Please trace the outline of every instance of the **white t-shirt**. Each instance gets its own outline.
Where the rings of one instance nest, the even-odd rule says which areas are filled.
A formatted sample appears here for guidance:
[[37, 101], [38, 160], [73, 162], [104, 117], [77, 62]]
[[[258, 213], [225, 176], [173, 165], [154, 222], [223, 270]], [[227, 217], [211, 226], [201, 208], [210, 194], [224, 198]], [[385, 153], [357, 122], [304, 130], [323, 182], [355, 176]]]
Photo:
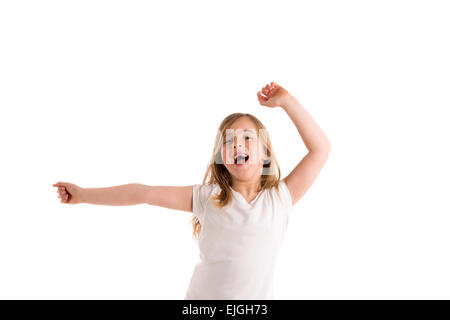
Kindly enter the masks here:
[[208, 196], [220, 193], [220, 188], [217, 184], [211, 185], [194, 184], [193, 189], [193, 214], [198, 217], [202, 227], [200, 233], [198, 242], [200, 254], [200, 261], [195, 268], [186, 294], [184, 299], [222, 300], [229, 299], [237, 300], [264, 299], [273, 299], [273, 280], [276, 258], [289, 221], [290, 213], [294, 210], [290, 193], [284, 180], [280, 180], [279, 187], [281, 203], [274, 188], [262, 190], [249, 204], [242, 194], [232, 189], [232, 203], [220, 210], [208, 201]]

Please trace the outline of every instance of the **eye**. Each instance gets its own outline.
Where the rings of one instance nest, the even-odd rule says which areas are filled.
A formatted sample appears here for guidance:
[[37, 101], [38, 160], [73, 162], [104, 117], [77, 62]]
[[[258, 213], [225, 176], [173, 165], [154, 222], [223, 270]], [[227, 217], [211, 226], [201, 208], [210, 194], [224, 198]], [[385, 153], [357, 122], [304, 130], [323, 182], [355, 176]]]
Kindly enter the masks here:
[[[231, 142], [233, 142], [233, 140], [227, 140], [223, 143], [227, 144]], [[249, 140], [254, 138], [247, 136], [244, 138], [248, 138]]]

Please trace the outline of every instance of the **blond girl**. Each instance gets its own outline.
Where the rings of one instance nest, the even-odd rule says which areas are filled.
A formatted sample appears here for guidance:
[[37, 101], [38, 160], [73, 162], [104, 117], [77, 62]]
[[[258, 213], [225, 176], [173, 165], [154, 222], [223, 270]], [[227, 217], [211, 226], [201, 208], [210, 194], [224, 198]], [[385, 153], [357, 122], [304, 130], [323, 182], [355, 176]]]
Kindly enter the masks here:
[[307, 148], [308, 152], [288, 175], [282, 179], [279, 168], [266, 127], [254, 116], [248, 113], [234, 113], [227, 116], [219, 126], [212, 154], [202, 183], [186, 186], [151, 186], [135, 183], [103, 188], [83, 188], [68, 182], [54, 183], [62, 203], [70, 204], [85, 203], [103, 205], [125, 205], [148, 204], [192, 213], [193, 235], [199, 244], [200, 260], [196, 265], [184, 299], [273, 299], [273, 279], [276, 259], [294, 206], [312, 185], [328, 158], [331, 148], [330, 142], [324, 133], [295, 97], [274, 81], [256, 94], [261, 106], [283, 109], [293, 122]]

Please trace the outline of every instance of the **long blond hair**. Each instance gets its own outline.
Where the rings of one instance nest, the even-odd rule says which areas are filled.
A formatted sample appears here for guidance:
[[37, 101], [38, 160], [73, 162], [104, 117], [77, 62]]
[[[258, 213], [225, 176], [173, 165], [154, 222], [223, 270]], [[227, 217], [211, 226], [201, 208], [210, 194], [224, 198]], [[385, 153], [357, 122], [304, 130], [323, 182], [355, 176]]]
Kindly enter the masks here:
[[[261, 121], [251, 114], [247, 113], [233, 113], [224, 118], [218, 129], [215, 141], [213, 153], [208, 165], [202, 184], [217, 184], [220, 188], [220, 193], [211, 197], [213, 204], [220, 209], [228, 205], [232, 199], [231, 182], [231, 175], [223, 164], [221, 152], [222, 148], [222, 142], [225, 136], [227, 129], [238, 119], [242, 117], [248, 117], [256, 126], [259, 130], [259, 135], [264, 135], [263, 137], [259, 136], [263, 144], [263, 147], [268, 159], [264, 161], [263, 170], [264, 174], [261, 175], [261, 180], [260, 191], [275, 187], [279, 198], [280, 197], [278, 185], [279, 185], [281, 173], [279, 165], [274, 154], [270, 139], [266, 128]], [[194, 215], [191, 220], [193, 228], [193, 237], [198, 240], [200, 235], [201, 225], [198, 217]]]

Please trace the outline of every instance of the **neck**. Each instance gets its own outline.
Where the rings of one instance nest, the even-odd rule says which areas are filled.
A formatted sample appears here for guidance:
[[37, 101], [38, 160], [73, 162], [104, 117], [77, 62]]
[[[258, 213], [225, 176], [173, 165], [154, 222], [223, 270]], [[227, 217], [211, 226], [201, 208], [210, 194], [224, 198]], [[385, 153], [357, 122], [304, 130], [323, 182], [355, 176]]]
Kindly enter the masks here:
[[260, 178], [250, 181], [233, 181], [231, 187], [236, 191], [240, 193], [245, 197], [251, 197], [255, 195], [260, 191], [261, 179]]

